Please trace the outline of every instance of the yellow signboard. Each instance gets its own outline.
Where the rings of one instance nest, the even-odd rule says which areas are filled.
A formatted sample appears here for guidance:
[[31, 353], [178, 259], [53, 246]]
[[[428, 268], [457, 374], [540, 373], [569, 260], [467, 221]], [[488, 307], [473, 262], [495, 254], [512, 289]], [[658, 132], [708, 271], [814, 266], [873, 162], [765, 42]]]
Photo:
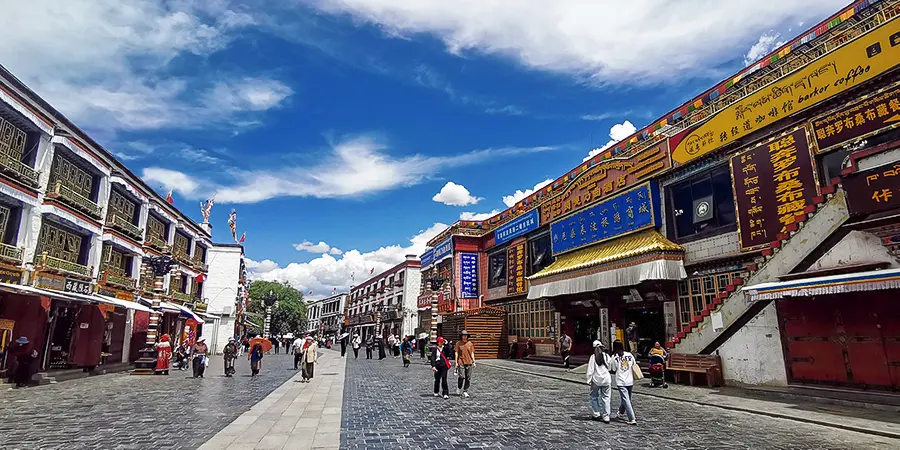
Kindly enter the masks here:
[[676, 164], [684, 164], [765, 127], [784, 117], [794, 114], [822, 102], [894, 68], [900, 61], [900, 20], [895, 18], [876, 29], [720, 111], [686, 136], [673, 150], [672, 158]]

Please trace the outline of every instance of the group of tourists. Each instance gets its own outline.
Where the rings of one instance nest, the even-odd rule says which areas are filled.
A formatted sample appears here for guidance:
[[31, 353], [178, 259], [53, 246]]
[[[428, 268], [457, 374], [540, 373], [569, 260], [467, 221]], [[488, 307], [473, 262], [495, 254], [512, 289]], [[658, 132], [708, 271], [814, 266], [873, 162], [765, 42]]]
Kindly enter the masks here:
[[[448, 373], [454, 366], [457, 377], [457, 394], [465, 398], [469, 397], [469, 390], [475, 365], [475, 348], [473, 342], [469, 340], [469, 333], [465, 330], [460, 333], [462, 338], [453, 346], [448, 345], [443, 337], [438, 337], [436, 346], [431, 350], [430, 363], [434, 378], [434, 396], [449, 399]], [[455, 361], [455, 365], [450, 361]]]
[[[189, 360], [194, 378], [203, 378], [205, 370], [209, 363], [209, 349], [204, 337], [199, 337], [193, 345], [186, 341], [181, 344], [178, 348], [173, 349], [171, 340], [168, 334], [163, 334], [155, 345], [157, 360], [155, 370], [158, 373], [168, 375], [170, 369], [187, 370]], [[175, 360], [173, 365], [173, 356]]]
[[612, 354], [607, 354], [601, 341], [595, 340], [593, 344], [593, 353], [589, 360], [586, 375], [586, 381], [590, 388], [590, 406], [594, 420], [601, 420], [605, 423], [610, 423], [610, 403], [612, 379], [615, 375], [616, 387], [620, 395], [620, 405], [616, 418], [625, 420], [629, 425], [636, 425], [636, 419], [633, 407], [633, 399], [632, 395], [636, 372], [640, 370], [634, 355], [630, 352], [626, 351], [623, 342], [617, 340], [613, 342]]

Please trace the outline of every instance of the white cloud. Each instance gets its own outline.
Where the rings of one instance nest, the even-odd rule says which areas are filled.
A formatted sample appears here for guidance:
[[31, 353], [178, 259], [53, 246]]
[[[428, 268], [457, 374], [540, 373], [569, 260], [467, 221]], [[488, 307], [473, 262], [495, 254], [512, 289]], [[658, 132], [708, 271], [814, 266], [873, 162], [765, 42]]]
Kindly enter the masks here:
[[145, 168], [142, 173], [142, 177], [146, 182], [152, 186], [157, 185], [163, 187], [162, 191], [173, 190], [188, 198], [193, 198], [198, 191], [199, 184], [191, 177], [181, 172], [177, 171], [159, 168]]
[[627, 138], [636, 132], [636, 127], [629, 121], [627, 120], [620, 124], [616, 124], [610, 129], [609, 136], [611, 139], [601, 147], [592, 149], [589, 153], [582, 161], [587, 161], [607, 149], [614, 145], [622, 140]]
[[462, 212], [460, 215], [460, 220], [464, 220], [481, 221], [486, 220], [500, 213], [500, 211], [495, 209], [490, 212], [486, 213]]
[[774, 31], [768, 31], [761, 34], [757, 42], [753, 44], [744, 57], [743, 65], [748, 66], [755, 64], [759, 60], [774, 50], [786, 43], [786, 41], [780, 40], [781, 34]]
[[265, 273], [270, 272], [274, 270], [279, 268], [279, 265], [275, 262], [271, 260], [267, 259], [258, 262], [253, 260], [249, 258], [244, 258], [245, 265], [250, 273], [254, 274], [258, 276]]
[[655, 0], [635, 0], [627, 2], [588, 2], [581, 0], [519, 0], [511, 10], [508, 1], [460, 0], [454, 2], [411, 0], [317, 0], [312, 4], [323, 11], [334, 14], [347, 14], [360, 21], [376, 24], [390, 37], [406, 38], [419, 33], [426, 33], [441, 39], [450, 53], [461, 54], [471, 51], [510, 58], [529, 68], [587, 76], [602, 82], [625, 83], [646, 80], [673, 80], [673, 74], [704, 71], [732, 58], [736, 51], [762, 32], [786, 23], [821, 18], [846, 4], [846, 0], [763, 0], [752, 2], [689, 0], [668, 3]]
[[309, 241], [305, 241], [299, 244], [293, 244], [293, 247], [298, 251], [304, 251], [314, 253], [319, 253], [324, 254], [326, 253], [334, 255], [339, 255], [343, 253], [341, 250], [335, 247], [332, 247], [323, 241], [321, 241], [317, 244], [313, 244], [313, 243]]
[[553, 179], [547, 179], [543, 181], [536, 184], [532, 189], [520, 190], [516, 190], [513, 194], [504, 196], [502, 198], [503, 203], [508, 207], [512, 207], [514, 205], [519, 201], [525, 198], [544, 187], [552, 183]]
[[439, 193], [434, 195], [432, 199], [433, 201], [453, 206], [465, 206], [478, 203], [482, 198], [471, 196], [469, 190], [463, 186], [450, 181], [443, 186]]
[[[218, 168], [209, 174], [213, 181], [201, 174], [193, 176], [179, 172], [197, 186], [208, 186], [205, 190], [197, 189], [190, 198], [204, 198], [216, 191], [216, 201], [223, 203], [254, 203], [278, 197], [347, 198], [418, 184], [436, 174], [436, 168], [449, 168], [473, 165], [492, 158], [556, 150], [560, 147], [546, 146], [523, 148], [516, 147], [483, 149], [450, 156], [430, 156], [416, 155], [401, 157], [392, 157], [386, 153], [387, 146], [373, 137], [364, 135], [344, 139], [332, 145], [325, 156], [315, 158], [315, 163], [311, 165], [280, 165], [286, 167], [253, 169], [237, 168]], [[175, 170], [159, 169], [171, 173]]]
[[302, 263], [293, 262], [284, 267], [265, 265], [267, 260], [257, 264], [263, 270], [253, 269], [249, 272], [252, 279], [286, 282], [305, 293], [313, 290], [312, 298], [321, 298], [331, 294], [335, 287], [340, 291], [348, 291], [351, 285], [358, 285], [370, 277], [370, 270], [374, 268], [376, 275], [405, 260], [407, 254], [420, 255], [426, 247], [426, 242], [445, 229], [448, 225], [436, 222], [434, 225], [412, 237], [406, 245], [395, 244], [367, 252], [362, 252], [356, 249], [344, 252], [339, 258], [326, 253], [308, 262]]
[[6, 67], [76, 123], [92, 131], [114, 134], [116, 130], [201, 127], [233, 120], [248, 114], [276, 107], [291, 93], [291, 89], [276, 80], [242, 74], [231, 75], [217, 71], [176, 72], [170, 64], [177, 59], [181, 62], [205, 57], [227, 48], [238, 33], [255, 23], [252, 17], [229, 9], [228, 1], [160, 0], [125, 2], [114, 0], [43, 0], [36, 2], [7, 2], [0, 24], [0, 59]]

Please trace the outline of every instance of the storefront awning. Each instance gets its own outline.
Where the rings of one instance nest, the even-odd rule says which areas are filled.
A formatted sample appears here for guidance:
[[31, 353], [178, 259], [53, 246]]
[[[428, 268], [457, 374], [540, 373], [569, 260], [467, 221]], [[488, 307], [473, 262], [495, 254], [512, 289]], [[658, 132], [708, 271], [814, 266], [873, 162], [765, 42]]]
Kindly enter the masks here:
[[[163, 301], [160, 301], [160, 309], [164, 312], [170, 312], [183, 314], [201, 324], [205, 321], [193, 311], [185, 306]], [[152, 300], [140, 296], [140, 301], [152, 306]]]
[[99, 301], [111, 304], [127, 309], [132, 309], [138, 311], [148, 312], [152, 312], [152, 309], [149, 308], [136, 302], [106, 296], [98, 294], [95, 294], [94, 297]]
[[528, 295], [529, 299], [543, 298], [588, 292], [619, 287], [635, 286], [644, 281], [655, 280], [681, 280], [687, 277], [683, 264], [684, 248], [668, 240], [655, 230], [647, 230], [607, 242], [588, 247], [558, 256], [554, 263], [528, 278], [531, 285]]
[[871, 271], [818, 277], [780, 282], [765, 283], [744, 287], [742, 290], [751, 301], [772, 300], [795, 297], [808, 297], [813, 296], [892, 289], [900, 289], [900, 269], [887, 269]]

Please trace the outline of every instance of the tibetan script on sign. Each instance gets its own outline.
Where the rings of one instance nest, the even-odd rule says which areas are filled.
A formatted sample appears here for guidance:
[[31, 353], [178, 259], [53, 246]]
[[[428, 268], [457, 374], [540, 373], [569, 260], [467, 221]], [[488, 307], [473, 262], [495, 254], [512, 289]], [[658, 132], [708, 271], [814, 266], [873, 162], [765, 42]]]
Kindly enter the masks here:
[[525, 293], [527, 289], [525, 277], [525, 242], [508, 247], [507, 252], [507, 295], [515, 295]]
[[478, 254], [472, 253], [460, 253], [460, 294], [459, 298], [478, 298]]
[[659, 198], [658, 185], [651, 181], [636, 187], [631, 190], [602, 201], [596, 205], [551, 224], [552, 248], [554, 255], [586, 246], [595, 244], [633, 232], [656, 227], [659, 223]]
[[843, 178], [842, 185], [847, 195], [848, 206], [851, 214], [855, 215], [875, 213], [897, 208], [900, 208], [900, 162], [862, 172], [853, 173]]
[[896, 85], [890, 88], [869, 96], [853, 105], [825, 114], [811, 121], [813, 135], [816, 141], [819, 153], [825, 152], [849, 141], [870, 136], [884, 130], [900, 126], [900, 85]]
[[592, 167], [580, 175], [560, 194], [541, 205], [540, 218], [542, 225], [554, 221], [567, 214], [584, 208], [608, 196], [622, 191], [671, 167], [667, 140], [625, 159], [615, 159], [603, 161]]
[[805, 207], [812, 204], [812, 200], [817, 194], [806, 129], [800, 128], [791, 133], [759, 145], [746, 152], [731, 158], [731, 167], [739, 226], [741, 248], [745, 250], [762, 247], [775, 240], [777, 234], [784, 232], [786, 226], [794, 223], [795, 216], [802, 213]]
[[875, 29], [765, 87], [722, 109], [692, 131], [676, 145], [672, 152], [672, 158], [676, 164], [683, 164], [758, 131], [779, 120], [797, 113], [831, 98], [894, 68], [900, 59], [900, 19], [895, 18]]

